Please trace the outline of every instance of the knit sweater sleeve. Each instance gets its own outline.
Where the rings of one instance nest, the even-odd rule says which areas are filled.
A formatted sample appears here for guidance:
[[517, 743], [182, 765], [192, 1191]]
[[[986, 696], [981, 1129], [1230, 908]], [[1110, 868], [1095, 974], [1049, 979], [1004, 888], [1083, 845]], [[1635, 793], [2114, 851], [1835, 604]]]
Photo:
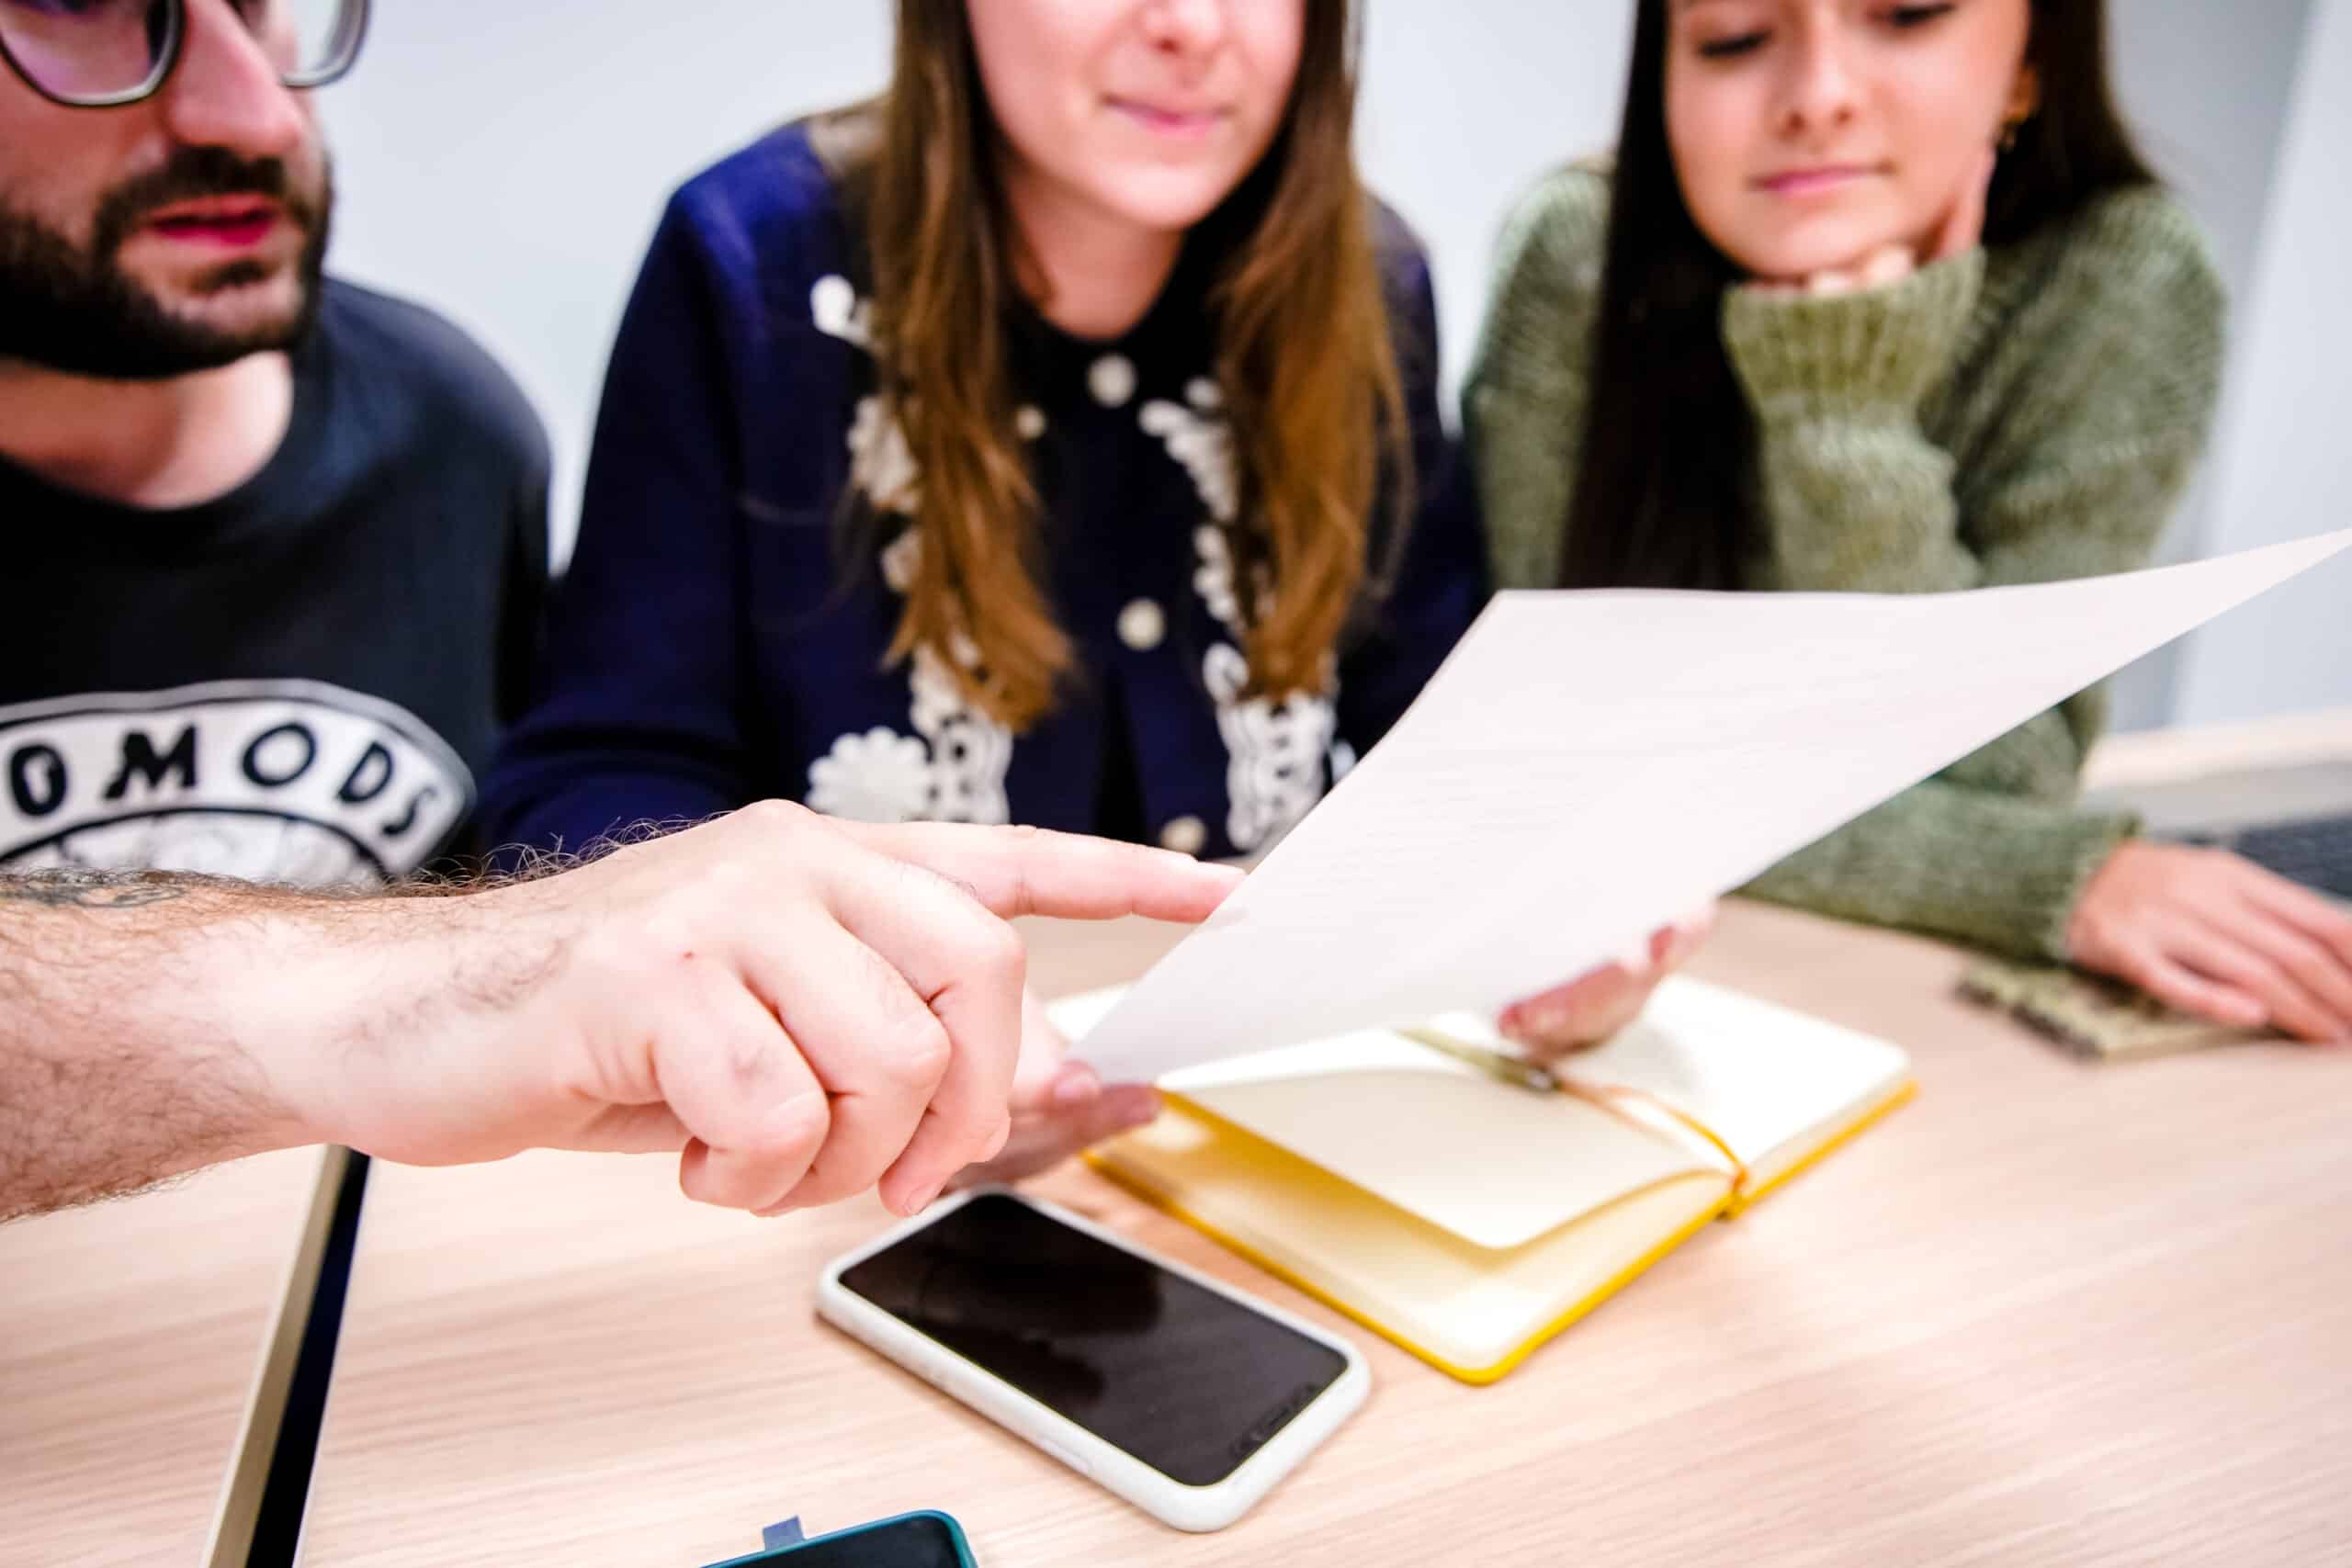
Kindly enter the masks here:
[[[2138, 191], [2108, 198], [2081, 217], [2006, 330], [2038, 346], [2012, 381], [1976, 393], [2007, 398], [1999, 410], [1960, 411], [1973, 439], [1963, 455], [1941, 450], [1920, 430], [1919, 405], [1958, 353], [1985, 276], [1982, 252], [1929, 267], [1889, 290], [1826, 299], [1781, 300], [1738, 290], [1725, 301], [1724, 338], [1758, 416], [1761, 504], [1773, 587], [1826, 591], [1924, 592], [2059, 580], [2143, 566], [2202, 446], [2218, 389], [2223, 301], [2193, 226], [2166, 197]], [[2043, 715], [1767, 872], [1747, 891], [1835, 915], [1919, 929], [2018, 954], [2063, 958], [2067, 920], [2088, 878], [2137, 824], [2126, 815], [2082, 811], [2072, 802], [2081, 765], [2102, 724], [2103, 704], [2093, 691]]]
[[1589, 403], [1589, 363], [1608, 218], [1609, 188], [1605, 176], [1589, 168], [1568, 168], [1553, 175], [1530, 194], [1505, 227], [1489, 310], [1465, 386], [1462, 411], [1464, 438], [1484, 517], [1495, 582], [1502, 588], [1549, 588], [1560, 581], [1566, 523], [1577, 478]]
[[1950, 372], [1982, 287], [1985, 253], [1978, 249], [1923, 269], [1893, 287], [1833, 297], [1783, 299], [1749, 286], [1727, 291], [1722, 311], [1724, 344], [1756, 417], [1758, 506], [1771, 570], [1768, 587], [1798, 591], [1924, 592], [1973, 588], [1982, 581], [1981, 563], [1961, 540], [1953, 483], [1954, 460], [1920, 429], [1919, 408], [1929, 389]]

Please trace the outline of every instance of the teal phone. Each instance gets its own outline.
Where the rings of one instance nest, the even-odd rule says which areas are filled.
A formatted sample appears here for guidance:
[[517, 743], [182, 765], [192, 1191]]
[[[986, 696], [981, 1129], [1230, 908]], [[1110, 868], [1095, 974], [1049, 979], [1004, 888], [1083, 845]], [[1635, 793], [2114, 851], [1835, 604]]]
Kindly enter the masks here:
[[710, 1568], [978, 1568], [959, 1525], [947, 1514], [923, 1510], [714, 1564]]

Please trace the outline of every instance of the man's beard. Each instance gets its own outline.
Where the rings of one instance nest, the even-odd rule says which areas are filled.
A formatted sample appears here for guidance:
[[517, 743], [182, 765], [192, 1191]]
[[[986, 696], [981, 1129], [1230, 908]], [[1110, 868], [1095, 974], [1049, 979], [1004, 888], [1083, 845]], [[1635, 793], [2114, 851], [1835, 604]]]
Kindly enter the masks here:
[[[155, 380], [220, 367], [256, 353], [295, 347], [306, 337], [317, 316], [333, 203], [332, 176], [322, 173], [317, 202], [293, 190], [281, 159], [246, 160], [216, 147], [187, 147], [161, 169], [117, 186], [100, 202], [86, 251], [40, 220], [0, 203], [0, 357], [28, 361], [70, 374], [121, 380]], [[301, 297], [289, 317], [229, 332], [176, 315], [148, 288], [119, 266], [119, 255], [146, 214], [169, 204], [223, 196], [260, 196], [276, 201], [305, 235], [304, 248], [293, 265]], [[209, 297], [266, 281], [274, 269], [256, 261], [227, 261], [197, 282], [196, 292]]]

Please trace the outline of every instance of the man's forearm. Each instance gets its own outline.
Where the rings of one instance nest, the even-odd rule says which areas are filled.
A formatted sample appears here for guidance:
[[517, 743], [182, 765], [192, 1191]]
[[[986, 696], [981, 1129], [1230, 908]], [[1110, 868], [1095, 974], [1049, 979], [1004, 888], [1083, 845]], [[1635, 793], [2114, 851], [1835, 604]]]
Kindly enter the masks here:
[[[922, 1207], [965, 1167], [1001, 1151], [1011, 1130], [1025, 959], [1012, 918], [1204, 919], [1238, 884], [1238, 874], [1158, 850], [1047, 833], [933, 824], [869, 828], [772, 802], [533, 881], [407, 888], [379, 897], [291, 893], [172, 875], [0, 879], [0, 1219], [135, 1188], [209, 1162], [305, 1142], [335, 1143], [402, 1164], [470, 1164], [537, 1147], [673, 1154], [688, 1197], [758, 1213], [808, 1206], [877, 1187], [902, 1214]], [[834, 1100], [852, 1100], [861, 1114], [834, 1118]]]
[[199, 1166], [300, 1141], [304, 1134], [239, 1035], [236, 994], [266, 975], [277, 914], [315, 902], [292, 894], [165, 875], [62, 875], [0, 879], [0, 1220], [130, 1190]]

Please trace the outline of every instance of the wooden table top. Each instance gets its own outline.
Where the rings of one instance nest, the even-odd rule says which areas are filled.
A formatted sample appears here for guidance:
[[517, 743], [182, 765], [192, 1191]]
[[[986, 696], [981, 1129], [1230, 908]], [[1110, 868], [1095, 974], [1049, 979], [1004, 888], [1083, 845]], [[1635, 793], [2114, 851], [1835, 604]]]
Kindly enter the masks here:
[[[1899, 1042], [1917, 1058], [1920, 1099], [1739, 1221], [1710, 1227], [1494, 1388], [1462, 1386], [1079, 1168], [1057, 1172], [1040, 1190], [1141, 1242], [1325, 1324], [1365, 1348], [1376, 1382], [1369, 1405], [1240, 1525], [1209, 1538], [1172, 1532], [812, 1319], [820, 1268], [888, 1223], [871, 1202], [765, 1224], [684, 1203], [670, 1162], [538, 1155], [481, 1170], [375, 1170], [307, 1532], [308, 1564], [700, 1564], [754, 1548], [763, 1523], [798, 1512], [816, 1532], [924, 1506], [956, 1515], [989, 1568], [1246, 1562], [1690, 1564], [2288, 1563], [2352, 1554], [2352, 1255], [2339, 1213], [2352, 1174], [2352, 1054], [2265, 1045], [2118, 1067], [2082, 1066], [1951, 996], [1962, 956], [1933, 942], [1735, 903], [1695, 973]], [[1048, 995], [1137, 973], [1170, 933], [1134, 923], [1037, 931], [1034, 973]]]
[[266, 1470], [292, 1351], [306, 1323], [322, 1233], [345, 1156], [310, 1148], [246, 1159], [141, 1196], [0, 1226], [0, 1564], [100, 1565], [245, 1561], [240, 1548]]

